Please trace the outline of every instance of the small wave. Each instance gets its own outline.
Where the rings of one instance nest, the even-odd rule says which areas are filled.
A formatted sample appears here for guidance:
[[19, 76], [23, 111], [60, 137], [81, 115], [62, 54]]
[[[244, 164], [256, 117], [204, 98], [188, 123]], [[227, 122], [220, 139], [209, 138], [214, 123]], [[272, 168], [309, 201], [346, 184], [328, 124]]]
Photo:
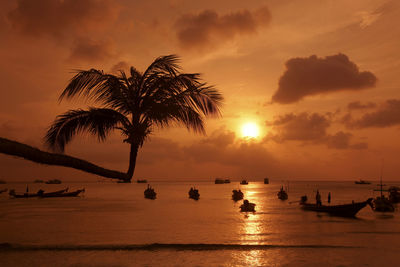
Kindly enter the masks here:
[[42, 250], [61, 251], [68, 251], [99, 250], [109, 250], [113, 251], [120, 250], [134, 251], [139, 250], [150, 250], [148, 251], [157, 250], [261, 250], [283, 248], [303, 248], [326, 249], [338, 248], [342, 249], [351, 248], [361, 248], [359, 247], [351, 246], [329, 245], [287, 245], [245, 244], [206, 244], [202, 243], [198, 244], [167, 244], [163, 243], [143, 244], [110, 244], [88, 245], [28, 245], [5, 243], [0, 243], [0, 251], [38, 251]]

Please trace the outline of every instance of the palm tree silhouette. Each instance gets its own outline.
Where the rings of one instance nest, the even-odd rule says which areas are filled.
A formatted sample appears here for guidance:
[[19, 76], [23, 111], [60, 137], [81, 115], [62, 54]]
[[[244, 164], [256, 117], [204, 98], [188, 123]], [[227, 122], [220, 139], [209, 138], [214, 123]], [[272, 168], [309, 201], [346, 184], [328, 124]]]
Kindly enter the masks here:
[[133, 67], [130, 68], [129, 78], [124, 71], [120, 71], [120, 75], [107, 74], [95, 69], [77, 71], [75, 75], [60, 96], [59, 100], [68, 99], [75, 97], [86, 97], [102, 107], [90, 107], [86, 110], [80, 109], [70, 110], [63, 114], [57, 116], [55, 120], [48, 130], [45, 139], [46, 144], [54, 151], [63, 152], [65, 147], [77, 133], [86, 132], [98, 137], [99, 141], [104, 141], [110, 132], [118, 129], [126, 139], [122, 140], [130, 145], [130, 151], [129, 168], [124, 176], [117, 178], [129, 182], [133, 178], [138, 150], [156, 127], [163, 128], [174, 123], [184, 125], [189, 130], [200, 133], [205, 133], [204, 124], [204, 117], [212, 115], [216, 116], [220, 115], [220, 108], [223, 98], [221, 94], [214, 88], [201, 81], [199, 73], [189, 74], [180, 72], [179, 59], [176, 55], [160, 56], [142, 73]]

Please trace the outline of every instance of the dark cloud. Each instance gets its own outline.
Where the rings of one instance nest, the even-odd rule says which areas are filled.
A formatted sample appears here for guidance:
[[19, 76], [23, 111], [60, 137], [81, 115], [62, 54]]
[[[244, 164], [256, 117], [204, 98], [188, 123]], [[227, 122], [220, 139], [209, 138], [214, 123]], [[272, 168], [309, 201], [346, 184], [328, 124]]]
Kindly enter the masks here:
[[386, 102], [379, 106], [378, 110], [363, 115], [359, 118], [355, 119], [349, 114], [346, 115], [342, 120], [342, 121], [347, 127], [352, 128], [369, 128], [373, 127], [380, 128], [388, 127], [398, 125], [400, 125], [400, 100], [395, 99], [391, 99], [386, 101]]
[[347, 107], [350, 110], [354, 110], [369, 109], [374, 108], [378, 105], [374, 104], [376, 103], [370, 102], [364, 104], [359, 101], [353, 101], [355, 102], [350, 102]]
[[271, 122], [267, 122], [267, 126], [271, 126], [275, 133], [272, 133], [267, 136], [265, 141], [272, 140], [276, 142], [281, 143], [288, 141], [301, 141], [303, 145], [312, 144], [325, 144], [328, 148], [341, 149], [364, 149], [368, 147], [367, 143], [362, 143], [352, 144], [351, 141], [353, 134], [340, 131], [332, 135], [326, 132], [330, 126], [332, 121], [332, 114], [329, 113], [324, 115], [316, 113], [309, 114], [305, 112], [299, 114], [294, 114], [292, 113], [280, 116]]
[[353, 136], [351, 133], [347, 133], [342, 131], [340, 131], [333, 135], [327, 135], [325, 139], [323, 140], [326, 144], [328, 148], [341, 149], [349, 149], [349, 148], [353, 149], [357, 149], [359, 150], [368, 148], [368, 144], [365, 142], [363, 142], [352, 144], [350, 142]]
[[233, 39], [238, 35], [248, 35], [256, 33], [258, 28], [265, 26], [269, 23], [271, 16], [268, 7], [263, 7], [253, 12], [245, 10], [242, 10], [224, 15], [220, 15], [216, 12], [212, 10], [206, 10], [198, 14], [186, 14], [182, 16], [176, 21], [175, 25], [177, 32], [177, 36], [180, 46], [185, 49], [204, 50], [214, 48], [222, 43]]
[[114, 2], [110, 0], [37, 0], [33, 1], [29, 0], [17, 0], [17, 7], [8, 14], [8, 18], [13, 28], [24, 34], [32, 36], [49, 36], [57, 38], [67, 37], [72, 33], [78, 33], [85, 34], [89, 31], [95, 31], [101, 29], [110, 22], [114, 20], [118, 15], [120, 7]]
[[326, 116], [315, 113], [311, 114], [305, 113], [295, 114], [292, 113], [283, 115], [278, 117], [272, 122], [267, 122], [267, 126], [272, 126], [275, 130], [276, 134], [272, 136], [275, 141], [279, 142], [290, 141], [288, 140], [305, 141], [320, 140], [326, 136], [326, 130], [330, 125], [330, 119]]
[[79, 39], [75, 41], [75, 42], [70, 55], [69, 60], [73, 62], [80, 61], [100, 62], [104, 60], [108, 59], [113, 56], [114, 52], [113, 51], [113, 44], [108, 41], [96, 41], [88, 39]]
[[283, 104], [287, 104], [296, 102], [307, 96], [327, 93], [344, 90], [358, 90], [375, 86], [377, 79], [373, 73], [366, 71], [360, 72], [356, 64], [349, 60], [347, 56], [343, 54], [332, 55], [324, 58], [319, 58], [314, 55], [307, 58], [292, 58], [286, 62], [286, 70], [279, 80], [279, 88], [272, 97], [272, 101]]

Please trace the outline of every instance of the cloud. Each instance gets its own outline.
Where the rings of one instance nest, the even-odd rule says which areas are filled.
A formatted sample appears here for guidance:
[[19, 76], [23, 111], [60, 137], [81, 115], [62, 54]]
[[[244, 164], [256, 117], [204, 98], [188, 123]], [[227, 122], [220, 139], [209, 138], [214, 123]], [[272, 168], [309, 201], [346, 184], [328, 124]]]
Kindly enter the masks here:
[[395, 99], [391, 99], [386, 101], [386, 102], [379, 106], [378, 110], [363, 115], [359, 118], [355, 119], [348, 113], [342, 120], [343, 124], [344, 122], [348, 128], [373, 128], [371, 127], [380, 128], [389, 127], [397, 125], [400, 125], [400, 100]]
[[374, 108], [376, 107], [376, 103], [370, 102], [363, 104], [359, 101], [353, 101], [355, 102], [350, 102], [347, 107], [350, 110], [354, 110], [369, 109]]
[[356, 64], [349, 60], [347, 56], [343, 54], [332, 55], [324, 58], [319, 58], [314, 55], [307, 58], [292, 58], [286, 62], [286, 70], [279, 80], [279, 85], [278, 89], [272, 97], [272, 102], [276, 102], [282, 104], [287, 104], [296, 102], [307, 96], [328, 93], [345, 90], [360, 90], [366, 88], [375, 86], [377, 79], [373, 73], [366, 71], [360, 72]]
[[354, 136], [350, 133], [348, 133], [341, 131], [340, 131], [333, 135], [327, 135], [323, 141], [325, 142], [328, 148], [341, 149], [349, 149], [349, 148], [353, 149], [357, 149], [359, 150], [368, 148], [368, 144], [365, 142], [361, 142], [353, 144], [350, 143], [351, 139]]
[[330, 120], [326, 116], [315, 113], [311, 114], [304, 112], [299, 114], [294, 114], [292, 113], [283, 115], [278, 117], [272, 122], [267, 122], [267, 126], [273, 126], [273, 127], [277, 133], [273, 136], [269, 136], [278, 142], [290, 141], [288, 140], [305, 141], [320, 140], [326, 136], [326, 130], [330, 125]]
[[13, 28], [22, 33], [31, 36], [50, 36], [58, 39], [67, 37], [72, 33], [87, 34], [87, 31], [95, 31], [103, 29], [108, 24], [116, 19], [119, 13], [120, 7], [111, 0], [37, 0], [33, 1], [29, 0], [17, 0], [17, 7], [8, 13], [8, 18]]
[[108, 59], [114, 55], [113, 47], [113, 43], [109, 41], [96, 41], [85, 38], [83, 39], [79, 39], [75, 41], [68, 61], [74, 61], [72, 62], [81, 61], [100, 62], [104, 60]]
[[220, 15], [213, 10], [205, 10], [198, 14], [184, 14], [176, 21], [175, 25], [180, 46], [184, 49], [202, 51], [214, 48], [223, 43], [233, 39], [239, 35], [248, 35], [255, 34], [259, 28], [268, 25], [271, 17], [268, 7], [262, 7], [253, 12], [245, 10], [234, 12], [224, 15]]
[[332, 121], [332, 114], [327, 114], [323, 115], [316, 113], [308, 114], [310, 113], [302, 112], [304, 113], [296, 114], [290, 113], [277, 117], [273, 122], [266, 122], [267, 126], [272, 126], [275, 133], [268, 134], [264, 141], [272, 140], [278, 143], [283, 143], [287, 141], [301, 141], [303, 145], [312, 144], [325, 144], [328, 148], [339, 149], [365, 149], [368, 147], [367, 143], [362, 143], [352, 144], [351, 141], [353, 134], [340, 131], [332, 135], [327, 132], [327, 130], [330, 126]]

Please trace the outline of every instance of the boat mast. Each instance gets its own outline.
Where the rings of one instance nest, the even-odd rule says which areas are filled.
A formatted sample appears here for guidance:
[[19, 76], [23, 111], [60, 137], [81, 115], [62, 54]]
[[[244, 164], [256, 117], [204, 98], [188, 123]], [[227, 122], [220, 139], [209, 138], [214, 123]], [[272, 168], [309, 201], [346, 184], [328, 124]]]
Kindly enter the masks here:
[[382, 180], [383, 166], [384, 160], [382, 159], [381, 169], [380, 180], [380, 187], [381, 199], [383, 196], [383, 184]]

